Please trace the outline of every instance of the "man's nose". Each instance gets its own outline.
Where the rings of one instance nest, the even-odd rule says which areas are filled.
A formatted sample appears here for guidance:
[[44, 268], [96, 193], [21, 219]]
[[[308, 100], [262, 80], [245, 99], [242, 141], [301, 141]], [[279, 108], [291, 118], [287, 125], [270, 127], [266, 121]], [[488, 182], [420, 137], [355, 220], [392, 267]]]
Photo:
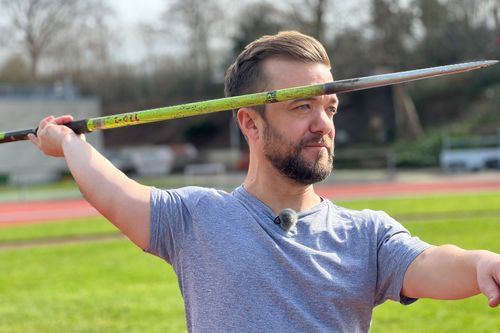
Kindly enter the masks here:
[[334, 128], [333, 118], [331, 117], [329, 111], [322, 107], [317, 107], [313, 113], [313, 118], [310, 125], [310, 131], [313, 133], [319, 133], [323, 135], [329, 134], [333, 136]]

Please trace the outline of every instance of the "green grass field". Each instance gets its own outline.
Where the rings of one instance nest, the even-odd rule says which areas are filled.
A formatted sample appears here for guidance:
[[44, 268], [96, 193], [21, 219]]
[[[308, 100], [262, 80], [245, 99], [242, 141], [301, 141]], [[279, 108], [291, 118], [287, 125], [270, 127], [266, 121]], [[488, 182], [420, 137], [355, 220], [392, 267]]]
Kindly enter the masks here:
[[[0, 228], [0, 333], [17, 332], [184, 332], [185, 328], [183, 305], [175, 275], [170, 267], [159, 259], [143, 253], [124, 238], [105, 241], [93, 241], [70, 244], [51, 244], [5, 249], [5, 245], [14, 243], [28, 243], [35, 240], [46, 240], [57, 241], [68, 237], [83, 236], [95, 237], [116, 234], [116, 229], [101, 218], [67, 222]], [[389, 199], [344, 201], [338, 204], [353, 208], [383, 209], [400, 220], [412, 233], [433, 244], [453, 243], [468, 249], [482, 248], [500, 252], [500, 192]], [[461, 301], [443, 301], [421, 300], [410, 306], [405, 307], [388, 301], [375, 309], [371, 332], [500, 332], [500, 309], [490, 309], [483, 295], [469, 299]]]

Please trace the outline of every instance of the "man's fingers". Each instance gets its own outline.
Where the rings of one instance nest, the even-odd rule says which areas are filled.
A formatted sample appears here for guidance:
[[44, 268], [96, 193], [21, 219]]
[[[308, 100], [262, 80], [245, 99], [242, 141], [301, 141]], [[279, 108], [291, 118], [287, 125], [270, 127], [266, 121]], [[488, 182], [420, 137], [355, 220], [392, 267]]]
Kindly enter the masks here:
[[492, 307], [497, 307], [500, 303], [500, 285], [499, 285], [492, 279], [493, 280], [492, 283], [491, 291], [488, 291], [487, 297], [488, 297], [489, 306]]
[[39, 140], [37, 136], [31, 133], [30, 132], [27, 136], [27, 137], [35, 146], [39, 147]]
[[44, 128], [50, 123], [61, 125], [66, 124], [72, 121], [73, 121], [73, 117], [70, 115], [65, 115], [57, 117], [55, 117], [51, 115], [41, 120], [40, 124], [39, 125], [39, 129], [43, 129]]
[[497, 293], [496, 297], [491, 297], [493, 298], [489, 299], [489, 306], [492, 307], [497, 307], [500, 303], [500, 295], [498, 294]]
[[495, 307], [499, 305], [500, 303], [500, 287], [492, 276], [487, 276], [487, 277], [482, 280], [484, 281], [479, 281], [481, 286], [481, 290], [486, 297], [488, 298], [488, 302], [490, 307]]
[[72, 121], [73, 121], [73, 117], [70, 115], [65, 115], [58, 117], [54, 119], [54, 122], [59, 125], [66, 124]]
[[46, 126], [46, 125], [54, 120], [54, 117], [53, 116], [49, 116], [41, 120], [39, 126], [39, 130]]

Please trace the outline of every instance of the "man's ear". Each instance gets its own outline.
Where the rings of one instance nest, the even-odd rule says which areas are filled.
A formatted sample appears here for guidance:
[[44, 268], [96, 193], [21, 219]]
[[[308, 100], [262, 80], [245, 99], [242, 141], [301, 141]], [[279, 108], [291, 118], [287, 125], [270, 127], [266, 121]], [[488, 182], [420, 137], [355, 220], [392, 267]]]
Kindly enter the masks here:
[[261, 120], [259, 116], [255, 110], [251, 108], [240, 108], [237, 113], [237, 118], [238, 124], [242, 132], [247, 139], [248, 140], [255, 139], [259, 137], [259, 127], [260, 129], [259, 122]]

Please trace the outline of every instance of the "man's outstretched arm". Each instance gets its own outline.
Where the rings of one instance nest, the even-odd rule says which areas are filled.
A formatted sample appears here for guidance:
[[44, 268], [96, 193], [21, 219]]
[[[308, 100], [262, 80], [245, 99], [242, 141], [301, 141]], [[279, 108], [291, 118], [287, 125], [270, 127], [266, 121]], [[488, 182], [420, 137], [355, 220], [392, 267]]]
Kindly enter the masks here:
[[497, 307], [500, 303], [500, 255], [492, 252], [480, 250], [469, 251], [461, 249], [453, 245], [444, 245], [427, 249], [415, 259], [409, 267], [405, 275], [403, 284], [402, 295], [413, 298], [454, 299], [461, 299], [482, 293], [486, 296], [491, 307]]
[[32, 135], [28, 136], [34, 144], [47, 155], [57, 157], [65, 157], [68, 167], [86, 200], [104, 216], [116, 226], [130, 239], [138, 246], [143, 249], [147, 248], [149, 244], [150, 200], [150, 188], [140, 184], [129, 178], [114, 166], [103, 156], [89, 144], [85, 141], [83, 136], [76, 135], [71, 129], [60, 125], [72, 121], [72, 116], [63, 116], [58, 118], [48, 117], [40, 122], [37, 136]]

